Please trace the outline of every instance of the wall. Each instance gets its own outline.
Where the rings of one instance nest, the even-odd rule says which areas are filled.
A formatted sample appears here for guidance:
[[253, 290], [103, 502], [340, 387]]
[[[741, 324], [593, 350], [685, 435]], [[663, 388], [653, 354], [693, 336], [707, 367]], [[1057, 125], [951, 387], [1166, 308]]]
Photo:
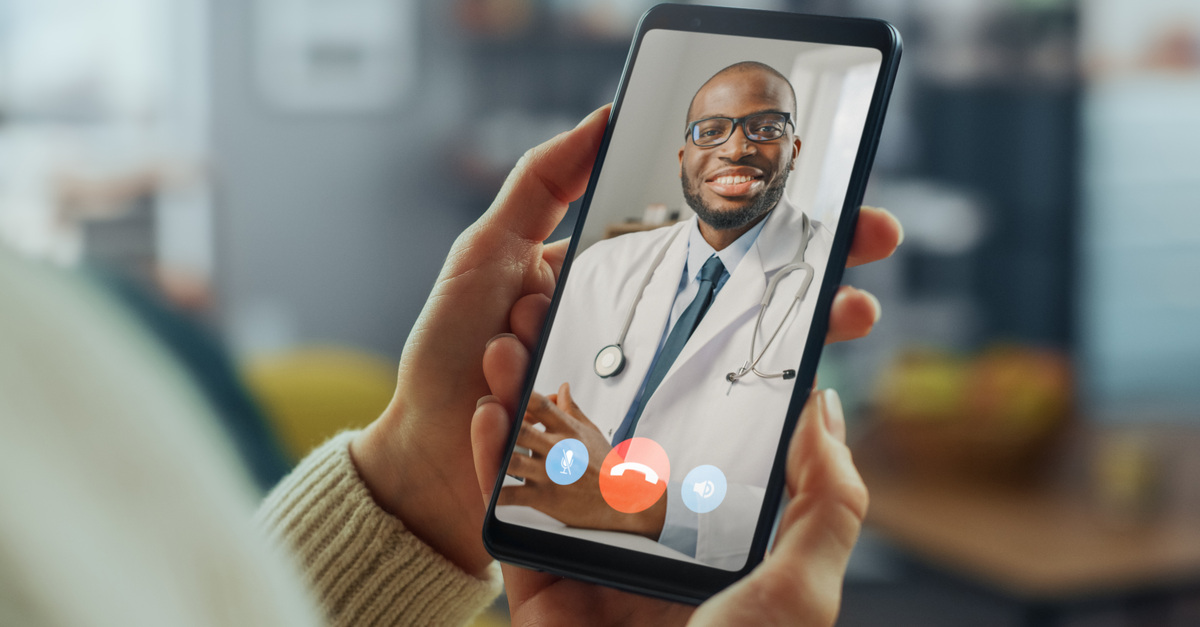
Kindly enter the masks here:
[[[701, 36], [659, 31], [646, 36], [622, 108], [620, 125], [611, 142], [604, 173], [591, 207], [591, 216], [618, 216], [601, 220], [590, 220], [583, 233], [582, 249], [601, 238], [607, 222], [620, 222], [622, 217], [639, 218], [647, 204], [662, 203], [686, 216], [691, 214], [682, 196], [677, 153], [682, 146], [686, 111], [693, 94], [713, 73], [736, 62], [749, 59], [766, 63], [795, 79], [799, 106], [796, 132], [805, 142], [788, 186], [789, 197], [807, 211], [822, 199], [818, 218], [832, 223], [840, 210], [849, 168], [833, 162], [827, 146], [842, 97], [846, 69], [871, 60], [877, 53], [852, 48], [819, 46], [815, 44], [765, 40], [749, 42], [742, 38], [712, 35]], [[848, 117], [861, 121], [866, 107], [856, 108]], [[866, 91], [868, 99], [873, 83], [874, 71]]]
[[443, 6], [424, 2], [417, 13], [414, 89], [386, 109], [368, 113], [292, 113], [265, 102], [254, 73], [254, 3], [237, 0], [211, 0], [212, 151], [216, 210], [216, 279], [221, 300], [221, 320], [239, 351], [269, 349], [300, 343], [339, 343], [397, 356], [455, 235], [485, 207], [456, 208], [452, 174], [445, 171], [441, 138], [456, 128], [464, 110], [460, 64]]

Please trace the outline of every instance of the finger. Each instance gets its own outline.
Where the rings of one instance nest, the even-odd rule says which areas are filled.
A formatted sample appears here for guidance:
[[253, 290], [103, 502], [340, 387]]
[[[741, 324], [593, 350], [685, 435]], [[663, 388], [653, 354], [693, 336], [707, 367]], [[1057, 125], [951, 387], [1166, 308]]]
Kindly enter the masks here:
[[789, 494], [794, 495], [800, 490], [799, 482], [804, 475], [804, 464], [822, 451], [822, 434], [830, 436], [840, 448], [844, 448], [846, 433], [845, 420], [840, 398], [835, 390], [828, 389], [823, 391], [814, 391], [810, 396], [802, 411], [799, 423], [792, 437], [786, 462], [786, 477]]
[[758, 621], [763, 624], [791, 624], [798, 612], [806, 617], [806, 624], [833, 625], [837, 617], [845, 569], [865, 515], [867, 498], [865, 488], [850, 459], [849, 452], [827, 427], [840, 419], [840, 404], [834, 391], [813, 394], [806, 406], [791, 444], [787, 466], [789, 491], [794, 493], [783, 513], [774, 550], [758, 569], [731, 590], [726, 602], [710, 609], [717, 623], [735, 616], [741, 601], [756, 599], [760, 608]]
[[554, 443], [546, 433], [533, 427], [527, 414], [526, 419], [522, 424], [519, 431], [517, 441], [517, 445], [528, 449], [544, 458]]
[[544, 322], [550, 306], [551, 301], [549, 297], [540, 293], [526, 295], [518, 300], [514, 305], [510, 314], [510, 327], [513, 333], [531, 353], [540, 338]]
[[510, 415], [514, 415], [523, 390], [530, 359], [529, 352], [514, 334], [502, 334], [492, 338], [485, 347], [482, 363], [484, 377], [491, 392]]
[[837, 391], [831, 388], [824, 391], [822, 395], [825, 408], [823, 414], [825, 430], [841, 445], [846, 445], [846, 425], [843, 406]]
[[523, 155], [507, 178], [495, 201], [489, 210], [486, 219], [520, 238], [539, 243], [548, 238], [565, 213], [568, 204], [580, 196], [586, 187], [611, 108], [607, 105], [591, 113], [575, 128], [531, 149]]
[[501, 564], [502, 577], [509, 606], [513, 608], [519, 608], [536, 595], [563, 579], [559, 576], [506, 564]]
[[519, 486], [511, 485], [502, 487], [497, 501], [497, 505], [513, 505], [534, 507], [541, 503], [541, 498], [538, 493], [538, 489], [533, 486]]
[[559, 388], [555, 400], [556, 406], [561, 410], [568, 413], [580, 411], [577, 404], [572, 399], [570, 391], [570, 386], [568, 382], [563, 382]]
[[869, 334], [882, 315], [881, 306], [877, 298], [868, 292], [849, 286], [841, 286], [836, 294], [830, 312], [829, 324], [826, 337], [826, 344], [860, 338]]
[[853, 267], [882, 259], [890, 256], [904, 239], [903, 228], [899, 220], [891, 213], [885, 209], [863, 206], [860, 210], [846, 266]]
[[556, 404], [560, 410], [574, 417], [580, 421], [588, 425], [595, 426], [586, 415], [574, 400], [570, 390], [569, 383], [565, 382], [559, 387], [558, 398]]
[[548, 264], [557, 283], [570, 243], [570, 239], [562, 239], [545, 245], [543, 249], [543, 260]]
[[499, 473], [511, 424], [508, 413], [501, 404], [491, 396], [481, 399], [472, 418], [470, 434], [474, 464], [481, 493], [485, 503], [489, 502]]
[[823, 419], [821, 415], [820, 398], [822, 392], [814, 388], [802, 410], [799, 421], [790, 441], [786, 463], [786, 481], [789, 497], [794, 497], [798, 491], [799, 479], [801, 472], [801, 465], [818, 446], [821, 428], [818, 421]]
[[793, 497], [786, 508], [780, 523], [780, 538], [793, 525], [803, 522], [808, 526], [813, 518], [824, 518], [827, 523], [824, 530], [843, 539], [848, 554], [866, 512], [868, 499], [865, 486], [853, 463], [849, 450], [842, 440], [844, 436], [844, 422], [840, 400], [832, 389], [815, 394], [802, 415], [801, 423], [793, 439], [787, 462], [787, 485]]
[[529, 456], [515, 451], [510, 458], [508, 467], [505, 471], [506, 474], [532, 482], [536, 483], [547, 478], [544, 465], [536, 461]]
[[526, 410], [526, 422], [541, 422], [549, 432], [562, 432], [570, 429], [565, 413], [556, 406], [556, 401], [550, 399], [535, 392], [531, 397]]

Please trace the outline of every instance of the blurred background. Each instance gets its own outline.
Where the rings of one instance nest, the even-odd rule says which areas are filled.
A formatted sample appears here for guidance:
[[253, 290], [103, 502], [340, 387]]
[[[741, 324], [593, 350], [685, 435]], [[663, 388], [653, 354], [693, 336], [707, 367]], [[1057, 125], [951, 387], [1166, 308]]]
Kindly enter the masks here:
[[[764, 0], [737, 6], [888, 19], [903, 32], [906, 50], [866, 200], [901, 217], [907, 237], [893, 260], [847, 273], [846, 280], [878, 294], [886, 314], [870, 339], [826, 350], [820, 385], [838, 387], [848, 408], [852, 445], [873, 498], [868, 527], [851, 564], [840, 625], [1200, 625], [1200, 366], [1200, 6], [1192, 0]], [[390, 397], [396, 359], [454, 236], [484, 211], [519, 154], [612, 99], [637, 19], [651, 3], [638, 0], [252, 0], [0, 0], [0, 242], [22, 254], [96, 275], [176, 351], [222, 411], [264, 488], [325, 435], [375, 418]], [[503, 605], [482, 621], [506, 623]]]

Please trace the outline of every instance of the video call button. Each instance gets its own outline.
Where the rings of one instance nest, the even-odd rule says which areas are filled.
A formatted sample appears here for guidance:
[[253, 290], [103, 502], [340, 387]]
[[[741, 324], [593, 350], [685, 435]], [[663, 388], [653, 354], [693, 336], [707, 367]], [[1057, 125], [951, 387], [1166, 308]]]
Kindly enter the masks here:
[[721, 504], [726, 495], [727, 489], [726, 477], [720, 469], [711, 465], [701, 465], [690, 471], [686, 476], [681, 487], [682, 499], [686, 507], [692, 511], [701, 514], [711, 512]]
[[579, 439], [566, 438], [556, 443], [547, 454], [545, 464], [547, 474], [550, 480], [559, 485], [569, 485], [577, 481], [582, 477], [588, 466], [589, 456], [587, 448]]
[[599, 485], [602, 496], [611, 507], [623, 513], [636, 513], [646, 510], [659, 500], [666, 491], [670, 473], [670, 466], [666, 452], [659, 444], [647, 438], [636, 437], [621, 442], [608, 453], [601, 467]]

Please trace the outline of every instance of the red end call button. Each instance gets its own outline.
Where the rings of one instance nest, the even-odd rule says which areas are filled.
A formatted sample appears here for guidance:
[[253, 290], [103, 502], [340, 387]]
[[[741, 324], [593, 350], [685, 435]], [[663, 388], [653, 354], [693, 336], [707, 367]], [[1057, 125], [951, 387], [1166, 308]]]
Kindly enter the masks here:
[[646, 510], [659, 500], [666, 490], [669, 479], [670, 467], [667, 455], [664, 449], [654, 441], [647, 438], [636, 437], [622, 442], [612, 449], [605, 458], [600, 470], [599, 485], [602, 496], [611, 507], [623, 513], [636, 513]]

